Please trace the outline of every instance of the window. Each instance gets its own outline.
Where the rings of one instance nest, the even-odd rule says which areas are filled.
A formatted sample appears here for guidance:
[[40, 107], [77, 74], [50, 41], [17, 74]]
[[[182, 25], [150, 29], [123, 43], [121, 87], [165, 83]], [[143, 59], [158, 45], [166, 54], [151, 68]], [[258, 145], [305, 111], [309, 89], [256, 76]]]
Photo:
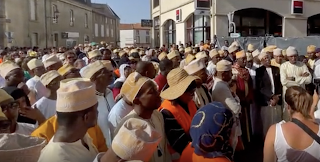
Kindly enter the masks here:
[[97, 23], [95, 23], [95, 37], [98, 37], [99, 35], [99, 28]]
[[136, 35], [139, 36], [140, 34], [139, 35], [139, 30], [136, 30]]
[[113, 19], [110, 19], [110, 23], [112, 26], [113, 22]]
[[186, 22], [186, 31], [187, 35], [186, 40], [187, 43], [191, 42], [193, 44], [197, 44], [201, 41], [210, 40], [210, 18], [209, 16], [195, 15], [191, 15], [187, 21]]
[[136, 36], [136, 38], [135, 43], [140, 44], [140, 36]]
[[159, 5], [160, 0], [153, 0], [153, 8], [160, 6]]
[[146, 43], [150, 43], [150, 36], [146, 36]]
[[149, 35], [150, 34], [149, 31], [146, 31], [146, 35]]
[[104, 30], [105, 31], [104, 25], [101, 25], [101, 37], [104, 37], [105, 36], [104, 32], [105, 34]]
[[114, 35], [114, 31], [112, 27], [111, 29], [111, 36], [113, 39]]
[[106, 37], [109, 37], [109, 25], [106, 25]]
[[106, 16], [105, 21], [105, 23], [108, 24], [108, 18]]
[[53, 3], [52, 8], [52, 23], [58, 23], [58, 12], [57, 5], [54, 5]]
[[33, 33], [31, 38], [32, 42], [32, 46], [38, 46], [38, 33]]
[[88, 15], [89, 14], [85, 13], [85, 28], [88, 28]]
[[73, 10], [70, 10], [70, 26], [73, 26], [74, 24], [74, 14]]
[[153, 21], [154, 21], [154, 33], [153, 31], [154, 37], [154, 46], [156, 47], [160, 47], [160, 21], [159, 16], [157, 17], [155, 17]]
[[36, 0], [29, 0], [29, 5], [30, 9], [29, 7], [30, 11], [30, 20], [37, 20], [37, 11]]
[[171, 45], [176, 43], [176, 25], [174, 20], [170, 19], [171, 20], [167, 20], [167, 21], [164, 25], [164, 45], [166, 45], [168, 47], [172, 46]]

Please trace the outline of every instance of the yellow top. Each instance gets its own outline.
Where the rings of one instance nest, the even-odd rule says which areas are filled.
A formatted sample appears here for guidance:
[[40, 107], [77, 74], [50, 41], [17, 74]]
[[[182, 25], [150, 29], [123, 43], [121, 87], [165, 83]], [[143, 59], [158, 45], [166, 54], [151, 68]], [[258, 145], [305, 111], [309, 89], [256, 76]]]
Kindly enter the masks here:
[[[55, 133], [55, 132], [57, 129], [57, 117], [55, 116], [53, 116], [50, 118], [41, 125], [33, 132], [32, 132], [31, 136], [45, 138], [48, 143]], [[92, 139], [93, 144], [95, 145], [99, 152], [106, 152], [107, 150], [107, 148], [105, 140], [102, 132], [98, 125], [95, 126], [89, 129], [88, 130], [87, 132]]]
[[281, 64], [278, 64], [275, 60], [276, 59], [272, 59], [271, 61], [271, 65], [274, 66], [278, 67], [279, 69], [281, 65], [283, 63], [285, 62], [283, 59]]

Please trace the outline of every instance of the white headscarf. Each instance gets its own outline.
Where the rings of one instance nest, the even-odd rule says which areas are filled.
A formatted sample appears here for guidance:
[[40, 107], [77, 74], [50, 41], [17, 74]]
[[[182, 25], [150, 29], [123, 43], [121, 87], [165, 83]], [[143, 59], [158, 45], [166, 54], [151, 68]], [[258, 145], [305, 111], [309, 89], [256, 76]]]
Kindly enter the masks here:
[[119, 67], [120, 77], [119, 78], [115, 80], [114, 84], [117, 82], [124, 82], [126, 79], [126, 77], [124, 73], [126, 72], [124, 72], [126, 67], [130, 67], [130, 65], [128, 64], [123, 64]]

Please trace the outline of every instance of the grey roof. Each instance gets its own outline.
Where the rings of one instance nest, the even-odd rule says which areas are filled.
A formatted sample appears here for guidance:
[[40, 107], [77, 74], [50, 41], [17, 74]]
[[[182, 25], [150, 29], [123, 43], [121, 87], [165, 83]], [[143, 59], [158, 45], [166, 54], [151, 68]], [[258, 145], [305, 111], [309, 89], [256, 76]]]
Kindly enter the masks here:
[[121, 20], [120, 19], [120, 18], [108, 4], [101, 4], [97, 3], [93, 3], [90, 5], [94, 8], [93, 10], [97, 12], [102, 13], [107, 16], [117, 19]]

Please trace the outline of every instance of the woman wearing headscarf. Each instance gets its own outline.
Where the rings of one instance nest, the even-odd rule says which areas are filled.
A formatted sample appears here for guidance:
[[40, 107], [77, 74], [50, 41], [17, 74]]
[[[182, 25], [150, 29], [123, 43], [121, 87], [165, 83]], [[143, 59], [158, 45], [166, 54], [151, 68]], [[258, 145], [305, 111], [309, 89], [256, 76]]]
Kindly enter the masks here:
[[237, 136], [235, 134], [235, 128], [233, 112], [229, 109], [225, 107], [222, 103], [218, 102], [213, 102], [198, 110], [191, 123], [190, 134], [192, 141], [187, 147], [184, 151], [180, 160], [184, 162], [231, 162], [233, 159], [234, 148], [232, 147], [237, 140]]
[[162, 114], [164, 118], [164, 122], [166, 135], [168, 139], [170, 147], [169, 148], [173, 161], [179, 161], [181, 155], [183, 151], [188, 145], [191, 140], [190, 136], [189, 131], [191, 125], [191, 121], [197, 110], [197, 108], [193, 100], [195, 90], [197, 86], [196, 80], [200, 78], [193, 76], [189, 76], [185, 70], [181, 68], [177, 68], [172, 70], [171, 70], [167, 76], [167, 79], [169, 87], [161, 92], [160, 96], [164, 99], [159, 109]]
[[122, 64], [119, 69], [120, 73], [120, 77], [115, 80], [112, 90], [114, 98], [115, 99], [118, 95], [120, 92], [122, 86], [127, 77], [131, 74], [132, 70], [129, 64]]

